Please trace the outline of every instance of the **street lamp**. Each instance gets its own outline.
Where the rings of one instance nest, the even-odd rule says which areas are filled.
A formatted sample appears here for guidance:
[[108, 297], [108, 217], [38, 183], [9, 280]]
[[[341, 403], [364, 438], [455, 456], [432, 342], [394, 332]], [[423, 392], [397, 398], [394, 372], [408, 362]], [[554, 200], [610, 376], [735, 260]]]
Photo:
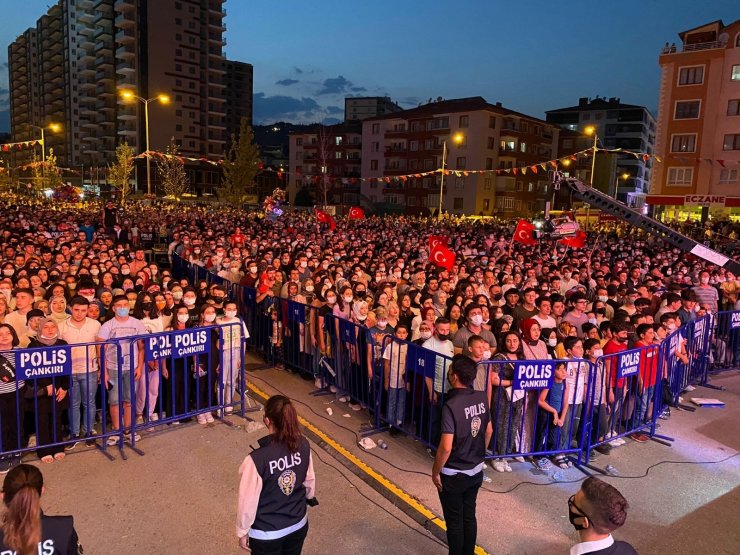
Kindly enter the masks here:
[[[444, 179], [445, 175], [445, 171], [447, 152], [447, 138], [443, 142], [443, 152], [441, 168], [442, 170], [441, 174], [440, 187], [439, 201], [438, 220], [441, 220], [442, 216], [443, 200]], [[463, 142], [464, 138], [463, 134], [459, 132], [452, 136], [452, 140], [457, 146]]]
[[616, 202], [618, 199], [619, 179], [621, 178], [625, 180], [625, 182], [631, 177], [629, 173], [627, 171], [616, 177], [615, 184], [614, 198]]
[[593, 135], [594, 138], [593, 149], [592, 165], [591, 170], [591, 186], [594, 187], [595, 163], [596, 159], [596, 155], [598, 148], [597, 146], [598, 142], [598, 136], [596, 132], [596, 128], [593, 126], [587, 126], [584, 131], [588, 136]]
[[[45, 128], [42, 126], [32, 125], [34, 124], [28, 124], [29, 127], [37, 129], [41, 131], [41, 137], [40, 141], [42, 148], [42, 162], [45, 162]], [[57, 123], [49, 123], [48, 128], [53, 132], [59, 132], [61, 129], [61, 125]]]
[[170, 97], [164, 93], [151, 98], [146, 99], [135, 94], [132, 90], [124, 89], [120, 93], [124, 101], [131, 101], [138, 100], [144, 104], [145, 114], [145, 126], [146, 148], [147, 187], [147, 194], [151, 196], [151, 177], [149, 145], [149, 124], [148, 107], [150, 102], [158, 101], [162, 104], [168, 104], [170, 101]]

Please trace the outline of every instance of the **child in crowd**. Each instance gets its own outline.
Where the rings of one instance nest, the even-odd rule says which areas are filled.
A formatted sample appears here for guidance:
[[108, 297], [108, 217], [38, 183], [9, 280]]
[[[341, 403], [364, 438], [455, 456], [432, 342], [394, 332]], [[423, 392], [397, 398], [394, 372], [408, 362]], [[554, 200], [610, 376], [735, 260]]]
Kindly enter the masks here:
[[222, 367], [221, 378], [223, 390], [223, 404], [227, 405], [224, 410], [227, 414], [233, 412], [234, 393], [241, 374], [242, 362], [242, 342], [250, 336], [244, 323], [238, 315], [237, 303], [231, 299], [224, 303], [224, 316], [216, 319], [216, 323], [221, 326], [221, 334], [220, 338], [222, 357]]
[[[537, 418], [536, 450], [556, 451], [560, 443], [560, 439], [567, 416], [568, 410], [568, 405], [567, 401], [570, 391], [566, 378], [567, 373], [566, 364], [561, 362], [556, 365], [552, 389], [541, 389], [538, 401], [539, 408]], [[552, 460], [562, 468], [568, 468], [568, 464], [563, 460], [556, 458]]]
[[402, 427], [405, 407], [406, 392], [409, 386], [405, 379], [408, 346], [406, 342], [409, 336], [409, 328], [404, 324], [399, 324], [395, 331], [395, 337], [400, 341], [393, 341], [388, 344], [383, 352], [384, 366], [384, 387], [388, 396], [388, 407], [387, 416], [388, 420], [393, 426]]
[[282, 364], [282, 348], [283, 326], [278, 313], [274, 306], [269, 309], [270, 319], [270, 357], [273, 363], [280, 369], [284, 368]]

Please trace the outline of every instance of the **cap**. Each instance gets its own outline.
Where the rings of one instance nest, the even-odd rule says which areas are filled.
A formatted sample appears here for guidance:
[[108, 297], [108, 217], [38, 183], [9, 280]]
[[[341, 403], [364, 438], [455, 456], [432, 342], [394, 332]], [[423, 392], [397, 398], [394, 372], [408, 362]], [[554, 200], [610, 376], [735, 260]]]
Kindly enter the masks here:
[[45, 318], [46, 316], [44, 312], [42, 310], [38, 309], [31, 309], [26, 315], [27, 324], [29, 322], [31, 318], [36, 317]]

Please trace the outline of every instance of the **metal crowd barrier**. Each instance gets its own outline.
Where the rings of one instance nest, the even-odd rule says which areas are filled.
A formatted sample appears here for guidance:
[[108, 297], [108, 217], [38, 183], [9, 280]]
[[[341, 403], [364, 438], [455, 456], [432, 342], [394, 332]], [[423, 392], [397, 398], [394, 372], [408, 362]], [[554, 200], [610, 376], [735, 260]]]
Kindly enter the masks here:
[[740, 366], [740, 310], [722, 311], [716, 314], [711, 315], [710, 319], [711, 339], [711, 358], [709, 371], [714, 372], [732, 368], [736, 368]]

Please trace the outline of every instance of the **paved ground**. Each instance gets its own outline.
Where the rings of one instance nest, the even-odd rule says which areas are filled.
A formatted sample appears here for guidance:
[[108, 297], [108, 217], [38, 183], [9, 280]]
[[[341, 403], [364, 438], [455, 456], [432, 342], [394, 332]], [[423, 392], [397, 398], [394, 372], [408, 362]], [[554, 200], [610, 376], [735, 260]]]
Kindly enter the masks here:
[[[91, 449], [68, 457], [65, 461], [42, 466], [48, 486], [43, 505], [49, 514], [73, 514], [87, 553], [155, 553], [168, 554], [237, 553], [233, 530], [238, 465], [264, 430], [247, 433], [244, 427], [231, 427], [220, 423], [205, 429], [195, 423], [146, 435], [140, 446], [146, 453], [141, 457], [128, 450], [128, 460], [109, 461]], [[659, 431], [678, 438], [671, 448], [654, 442], [639, 445], [631, 442], [597, 463], [614, 465], [623, 478], [606, 478], [623, 492], [632, 505], [628, 521], [618, 536], [632, 542], [641, 554], [740, 553], [740, 529], [736, 523], [740, 505], [740, 456], [718, 464], [683, 464], [724, 459], [740, 450], [740, 373], [728, 372], [713, 381], [727, 391], [697, 390], [689, 395], [717, 397], [727, 402], [726, 409], [699, 409], [694, 413], [676, 411]], [[320, 448], [316, 447], [315, 458], [319, 506], [310, 510], [311, 529], [305, 554], [446, 553], [430, 534]], [[479, 544], [490, 553], [509, 554], [565, 553], [576, 537], [567, 521], [567, 501], [584, 475], [574, 468], [565, 472], [560, 484], [528, 465], [513, 463], [514, 473], [485, 472], [491, 479], [479, 496]], [[439, 502], [428, 475], [432, 462], [423, 448], [412, 440], [381, 435], [390, 449], [366, 452], [356, 445], [356, 432], [367, 416], [354, 412], [330, 396], [309, 396], [313, 384], [279, 370], [251, 370], [248, 377], [267, 393], [283, 392], [300, 401], [299, 414], [439, 515]], [[644, 478], [647, 467], [666, 460], [682, 463], [655, 465]]]

